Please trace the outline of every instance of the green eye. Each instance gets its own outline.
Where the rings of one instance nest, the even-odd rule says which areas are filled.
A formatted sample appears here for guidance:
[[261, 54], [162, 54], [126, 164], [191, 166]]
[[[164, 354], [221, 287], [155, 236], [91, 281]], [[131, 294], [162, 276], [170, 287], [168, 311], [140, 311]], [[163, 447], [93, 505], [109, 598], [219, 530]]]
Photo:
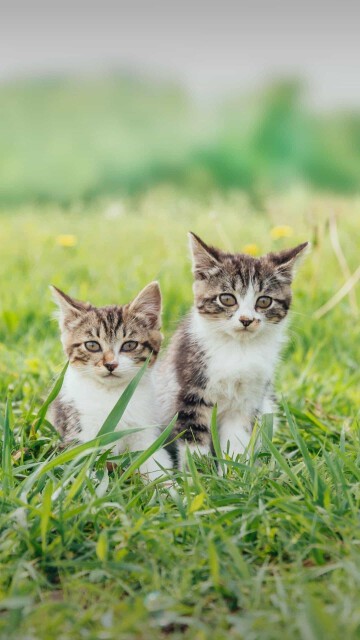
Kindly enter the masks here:
[[125, 352], [129, 352], [135, 350], [138, 345], [138, 342], [133, 340], [130, 340], [122, 344], [121, 351]]
[[100, 344], [96, 341], [87, 341], [86, 343], [85, 341], [85, 346], [88, 351], [93, 353], [98, 352], [99, 352], [102, 350]]
[[237, 304], [237, 301], [234, 295], [230, 294], [221, 294], [219, 297], [219, 301], [225, 306], [229, 307], [233, 306]]
[[269, 296], [262, 296], [257, 299], [256, 306], [257, 307], [261, 309], [265, 309], [270, 307], [272, 303], [273, 299]]

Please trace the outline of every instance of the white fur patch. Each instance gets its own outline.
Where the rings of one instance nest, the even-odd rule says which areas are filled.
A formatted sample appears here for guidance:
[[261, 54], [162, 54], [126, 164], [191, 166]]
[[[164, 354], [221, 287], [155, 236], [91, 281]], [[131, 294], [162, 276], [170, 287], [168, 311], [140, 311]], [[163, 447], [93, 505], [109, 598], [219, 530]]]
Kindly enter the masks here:
[[254, 415], [271, 412], [275, 409], [270, 396], [274, 373], [281, 346], [284, 340], [284, 324], [267, 324], [255, 332], [235, 331], [219, 331], [219, 323], [205, 317], [194, 311], [192, 318], [192, 331], [194, 338], [206, 355], [208, 384], [206, 390], [207, 399], [218, 406], [218, 420], [220, 439], [223, 450], [226, 450], [228, 441], [230, 446], [230, 453], [242, 453], [249, 443]]
[[[95, 438], [105, 420], [113, 408], [128, 384], [117, 379], [111, 380], [111, 386], [107, 384], [107, 380], [102, 382], [84, 374], [75, 367], [70, 365], [67, 370], [61, 392], [61, 398], [64, 402], [74, 404], [80, 416], [81, 431], [77, 436], [82, 443]], [[157, 422], [155, 413], [154, 386], [151, 372], [147, 371], [142, 378], [117, 427], [117, 431], [135, 428], [142, 428], [139, 432], [126, 436], [118, 441], [113, 449], [117, 452], [132, 451], [140, 451], [149, 447], [160, 434], [160, 428], [156, 426]], [[169, 454], [164, 450], [159, 450], [144, 464], [140, 471], [152, 479], [163, 474], [156, 463], [157, 459], [162, 467], [171, 468], [171, 460]]]

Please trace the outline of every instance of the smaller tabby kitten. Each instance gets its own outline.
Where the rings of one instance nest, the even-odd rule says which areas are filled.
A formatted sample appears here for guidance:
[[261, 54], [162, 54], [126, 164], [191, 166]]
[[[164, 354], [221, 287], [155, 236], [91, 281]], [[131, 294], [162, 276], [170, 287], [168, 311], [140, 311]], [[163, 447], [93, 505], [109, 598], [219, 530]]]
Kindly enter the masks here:
[[158, 394], [163, 411], [162, 420], [165, 424], [178, 412], [178, 419], [173, 435], [184, 433], [177, 441], [177, 456], [180, 469], [185, 463], [186, 444], [200, 453], [208, 453], [212, 449], [210, 423], [213, 407], [217, 402], [219, 435], [222, 450], [233, 455], [243, 453], [249, 443], [255, 421], [265, 414], [277, 411], [273, 388], [275, 367], [284, 338], [285, 322], [291, 303], [291, 285], [294, 266], [309, 243], [304, 243], [294, 248], [256, 258], [241, 254], [230, 254], [209, 246], [194, 234], [189, 234], [193, 263], [195, 307], [176, 332], [165, 357], [158, 367]]
[[[152, 352], [151, 362], [127, 407], [118, 428], [124, 430], [140, 427], [146, 427], [142, 431], [126, 436], [115, 445], [115, 452], [143, 450], [152, 444], [159, 434], [155, 412], [155, 398], [152, 369], [161, 345], [161, 293], [157, 282], [152, 282], [142, 290], [133, 302], [122, 306], [114, 305], [99, 308], [74, 299], [52, 286], [54, 299], [60, 309], [59, 320], [63, 347], [69, 362], [62, 389], [50, 409], [50, 419], [66, 442], [76, 440], [84, 443], [94, 438], [125, 388]], [[164, 474], [157, 463], [166, 469], [171, 467], [170, 455], [162, 448], [142, 465], [139, 471], [151, 480]]]

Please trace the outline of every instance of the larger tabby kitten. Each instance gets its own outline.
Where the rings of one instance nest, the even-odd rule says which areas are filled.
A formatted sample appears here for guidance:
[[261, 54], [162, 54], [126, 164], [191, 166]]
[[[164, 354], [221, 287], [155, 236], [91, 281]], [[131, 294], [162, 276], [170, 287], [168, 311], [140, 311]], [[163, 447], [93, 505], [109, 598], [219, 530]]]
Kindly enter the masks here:
[[158, 390], [163, 410], [162, 421], [167, 422], [177, 412], [178, 418], [174, 435], [185, 432], [177, 442], [178, 465], [182, 467], [185, 461], [186, 444], [201, 453], [208, 453], [211, 449], [210, 421], [213, 408], [217, 402], [219, 435], [222, 450], [233, 455], [243, 453], [249, 443], [254, 424], [263, 414], [276, 412], [276, 405], [273, 391], [274, 371], [284, 338], [285, 320], [291, 304], [291, 285], [294, 266], [309, 243], [304, 243], [294, 248], [256, 258], [241, 254], [230, 254], [209, 246], [194, 234], [190, 234], [194, 281], [194, 308], [176, 332], [165, 357], [158, 368]]
[[[161, 296], [158, 283], [154, 282], [143, 289], [132, 303], [121, 306], [116, 305], [99, 308], [72, 298], [53, 286], [53, 296], [60, 309], [59, 318], [62, 342], [69, 364], [61, 391], [50, 410], [50, 418], [65, 442], [75, 440], [86, 442], [94, 438], [122, 393], [149, 355], [152, 354], [150, 364], [127, 407], [118, 428], [124, 430], [140, 427], [146, 428], [119, 440], [115, 447], [116, 452], [142, 450], [151, 445], [160, 433], [156, 417], [152, 368], [157, 356], [162, 340], [160, 329], [161, 315]], [[158, 451], [141, 466], [139, 471], [152, 479], [163, 474], [159, 466], [166, 468], [171, 467], [170, 455], [163, 449]]]

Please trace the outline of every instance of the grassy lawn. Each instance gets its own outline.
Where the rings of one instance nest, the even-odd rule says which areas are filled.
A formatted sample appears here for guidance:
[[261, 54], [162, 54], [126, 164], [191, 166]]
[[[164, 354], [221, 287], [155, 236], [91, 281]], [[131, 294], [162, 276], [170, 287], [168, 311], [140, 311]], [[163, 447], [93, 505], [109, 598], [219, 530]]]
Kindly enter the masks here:
[[[88, 206], [25, 205], [0, 214], [0, 398], [3, 466], [0, 496], [0, 631], [2, 638], [33, 639], [197, 639], [332, 640], [360, 638], [360, 459], [359, 436], [360, 346], [359, 323], [348, 296], [318, 320], [313, 315], [346, 281], [330, 240], [328, 219], [335, 211], [340, 240], [352, 273], [358, 266], [360, 200], [316, 196], [297, 188], [286, 196], [269, 198], [259, 211], [239, 192], [212, 192], [205, 197], [163, 186], [123, 200], [98, 201]], [[58, 453], [59, 439], [46, 422], [35, 432], [36, 415], [64, 361], [48, 285], [53, 283], [73, 295], [100, 304], [126, 302], [148, 282], [159, 278], [164, 298], [164, 332], [167, 339], [193, 300], [186, 234], [189, 228], [225, 249], [242, 251], [250, 243], [253, 251], [264, 252], [310, 239], [314, 248], [297, 275], [289, 339], [278, 373], [278, 391], [285, 401], [280, 428], [272, 440], [265, 441], [258, 455], [232, 463], [227, 477], [219, 477], [211, 460], [197, 460], [188, 476], [179, 476], [177, 496], [154, 485], [144, 486], [136, 473], [124, 481], [120, 467], [108, 475], [106, 467], [107, 449], [40, 469], [38, 465]], [[291, 237], [279, 238], [278, 225], [289, 225]]]

